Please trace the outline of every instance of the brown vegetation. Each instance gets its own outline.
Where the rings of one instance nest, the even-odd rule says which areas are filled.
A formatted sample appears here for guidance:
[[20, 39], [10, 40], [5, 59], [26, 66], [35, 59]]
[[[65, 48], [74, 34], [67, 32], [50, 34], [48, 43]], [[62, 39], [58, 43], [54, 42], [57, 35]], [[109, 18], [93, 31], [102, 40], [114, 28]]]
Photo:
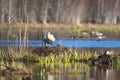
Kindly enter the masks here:
[[62, 53], [66, 53], [64, 52], [68, 51], [68, 49], [60, 46], [53, 47], [45, 46], [40, 46], [42, 47], [35, 48], [32, 52], [40, 56], [47, 56], [51, 54], [53, 54], [57, 55]]
[[15, 67], [9, 66], [0, 65], [0, 67], [3, 67], [3, 69], [0, 69], [0, 75], [31, 75], [32, 74], [32, 70], [28, 69], [16, 69]]

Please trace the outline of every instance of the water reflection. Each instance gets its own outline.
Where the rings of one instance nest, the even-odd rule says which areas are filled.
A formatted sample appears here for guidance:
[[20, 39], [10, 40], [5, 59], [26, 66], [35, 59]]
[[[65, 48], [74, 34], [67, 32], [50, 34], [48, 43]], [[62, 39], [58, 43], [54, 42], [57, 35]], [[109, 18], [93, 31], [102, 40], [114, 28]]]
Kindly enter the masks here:
[[0, 80], [21, 80], [21, 77], [17, 76], [11, 77], [10, 75], [8, 76], [0, 76]]
[[31, 77], [29, 76], [26, 76], [22, 77], [22, 80], [31, 80]]
[[47, 76], [47, 80], [56, 80], [54, 77], [54, 75], [50, 74]]
[[106, 69], [102, 69], [98, 68], [96, 70], [96, 74], [95, 79], [98, 80], [119, 80], [120, 78], [118, 79], [117, 73], [118, 71], [117, 72], [115, 68]]
[[90, 75], [89, 75], [91, 80], [95, 78], [96, 74], [96, 67], [95, 66], [91, 66], [90, 69]]
[[[33, 78], [35, 80], [41, 80], [39, 79], [48, 80], [85, 80], [86, 75], [90, 74], [89, 73], [89, 66], [82, 63], [71, 63], [73, 64], [67, 63], [61, 63], [63, 64], [57, 63], [59, 64], [55, 64], [54, 67], [54, 69], [52, 66], [44, 67], [39, 65], [39, 66], [34, 67], [34, 69], [35, 73], [39, 73], [39, 75], [34, 75]], [[41, 73], [43, 70], [39, 68], [45, 68], [45, 74], [44, 72], [42, 77], [41, 74]]]
[[[55, 65], [54, 69], [49, 66], [50, 67], [46, 67], [46, 70], [43, 76], [45, 77], [41, 79], [45, 80], [118, 80], [120, 79], [119, 74], [120, 70], [116, 68], [102, 68], [94, 66], [89, 66], [85, 64], [81, 63], [77, 63], [71, 64], [65, 63], [67, 64]], [[32, 78], [34, 79], [32, 80], [41, 80], [40, 75], [39, 77], [37, 76]], [[78, 74], [74, 73], [70, 73], [68, 72], [73, 72], [71, 71], [79, 72]], [[58, 70], [58, 74], [57, 72]], [[83, 72], [85, 73], [82, 73]]]
[[56, 63], [51, 63], [47, 65], [48, 64], [42, 64], [38, 63], [34, 64], [28, 63], [30, 64], [26, 63], [25, 64], [21, 63], [23, 64], [17, 62], [17, 64], [26, 66], [27, 67], [32, 69], [33, 70], [33, 74], [30, 76], [26, 75], [22, 76], [14, 76], [6, 75], [8, 76], [2, 75], [0, 75], [0, 80], [9, 80], [7, 79], [12, 80], [120, 80], [120, 75], [119, 77], [120, 70], [119, 68], [111, 67], [113, 68], [93, 66], [88, 66], [87, 64], [79, 63], [58, 63], [60, 62]]

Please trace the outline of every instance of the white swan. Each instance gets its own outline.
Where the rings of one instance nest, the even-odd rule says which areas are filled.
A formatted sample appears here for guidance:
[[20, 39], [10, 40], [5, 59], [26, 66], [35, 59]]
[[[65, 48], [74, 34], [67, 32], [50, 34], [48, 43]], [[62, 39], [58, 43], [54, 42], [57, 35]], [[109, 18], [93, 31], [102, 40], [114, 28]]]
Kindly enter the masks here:
[[54, 35], [49, 32], [44, 36], [44, 40], [45, 44], [47, 43], [48, 44], [52, 44], [55, 40], [55, 39]]

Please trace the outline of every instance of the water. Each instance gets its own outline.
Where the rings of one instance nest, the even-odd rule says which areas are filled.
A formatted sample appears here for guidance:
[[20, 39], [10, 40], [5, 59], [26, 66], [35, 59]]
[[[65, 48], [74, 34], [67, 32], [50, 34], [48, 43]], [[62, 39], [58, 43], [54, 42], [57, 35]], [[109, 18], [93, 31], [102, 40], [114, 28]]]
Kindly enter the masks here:
[[[57, 40], [52, 44], [48, 44], [48, 46], [55, 46], [59, 44], [60, 44], [64, 47], [78, 47], [76, 48], [83, 47], [109, 47], [113, 48], [114, 47], [118, 47], [119, 49], [120, 45], [120, 40], [98, 40], [94, 39], [88, 40], [79, 39], [75, 40], [66, 39], [64, 40]], [[31, 47], [35, 47], [42, 46], [42, 40], [27, 40], [26, 42], [26, 46]], [[22, 40], [23, 41], [16, 40], [9, 40], [9, 47], [10, 46], [24, 46], [24, 42], [26, 41]], [[0, 40], [0, 46], [3, 47], [8, 46], [8, 43], [7, 45], [8, 41], [8, 40]]]
[[[33, 73], [31, 76], [28, 76], [32, 79], [30, 80], [120, 80], [120, 75], [119, 77], [120, 71], [120, 69], [118, 68], [102, 68], [94, 66], [89, 66], [85, 64], [81, 63], [61, 63], [53, 64], [52, 66], [52, 63], [47, 65], [33, 64], [28, 63], [30, 64], [22, 64], [22, 66], [23, 66], [27, 65], [25, 66], [28, 67], [32, 69]], [[21, 79], [25, 76], [12, 76], [12, 78], [9, 74], [8, 76], [0, 76], [0, 80], [23, 80]], [[67, 72], [72, 72], [75, 71], [79, 73], [71, 74]], [[55, 71], [62, 72], [58, 74], [54, 74], [54, 71]], [[51, 73], [52, 71], [53, 73]]]
[[[40, 63], [36, 63], [32, 64], [31, 63], [27, 64], [19, 64], [25, 66], [31, 69], [32, 69], [33, 73], [31, 76], [28, 76], [32, 79], [30, 80], [120, 80], [120, 75], [119, 77], [120, 72], [120, 68], [112, 67], [111, 68], [107, 67], [103, 67], [103, 68], [95, 66], [90, 66], [86, 64], [80, 63], [59, 63], [55, 64], [53, 63], [41, 65]], [[53, 44], [47, 45], [50, 46], [55, 46], [59, 43], [60, 44], [64, 47], [78, 47], [76, 48], [83, 47], [112, 47], [116, 47], [120, 48], [120, 40], [97, 40], [93, 39], [89, 40], [77, 39], [75, 40], [65, 39], [63, 40], [56, 40]], [[6, 40], [0, 40], [0, 47], [4, 47], [8, 46], [7, 42], [8, 44], [9, 42], [9, 47], [10, 46], [24, 46], [24, 40], [21, 41], [17, 40], [8, 40], [10, 41]], [[27, 40], [26, 42], [28, 47], [37, 47], [42, 45], [42, 40]], [[5, 76], [0, 75], [0, 80], [23, 80], [22, 78], [25, 76], [11, 76], [13, 77], [9, 76], [11, 75]], [[66, 74], [71, 71], [73, 72], [74, 71], [79, 73], [73, 74]], [[59, 74], [55, 74], [51, 72], [56, 72], [54, 71], [58, 71], [62, 72]], [[18, 61], [17, 64], [18, 66]]]

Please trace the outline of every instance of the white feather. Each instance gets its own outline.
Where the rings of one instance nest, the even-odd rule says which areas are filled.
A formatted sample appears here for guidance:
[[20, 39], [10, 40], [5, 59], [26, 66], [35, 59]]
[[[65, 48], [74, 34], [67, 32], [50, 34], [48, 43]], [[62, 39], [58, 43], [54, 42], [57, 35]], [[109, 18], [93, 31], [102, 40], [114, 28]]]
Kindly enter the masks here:
[[55, 41], [55, 38], [53, 34], [50, 34], [50, 32], [48, 32], [48, 39], [53, 40], [51, 41]]

